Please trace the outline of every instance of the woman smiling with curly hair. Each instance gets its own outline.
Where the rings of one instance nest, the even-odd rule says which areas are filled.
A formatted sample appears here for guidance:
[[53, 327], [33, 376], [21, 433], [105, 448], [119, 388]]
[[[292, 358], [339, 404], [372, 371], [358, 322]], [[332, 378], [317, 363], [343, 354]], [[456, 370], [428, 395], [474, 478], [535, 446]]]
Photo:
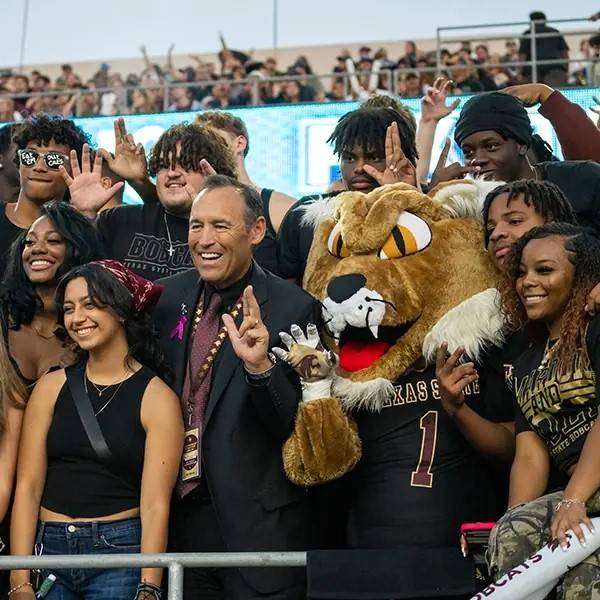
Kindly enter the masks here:
[[[597, 512], [600, 506], [600, 426], [597, 422], [600, 378], [600, 317], [591, 318], [585, 309], [588, 294], [600, 279], [600, 241], [586, 229], [562, 223], [554, 223], [529, 230], [513, 247], [501, 291], [504, 309], [513, 328], [523, 328], [531, 335], [529, 348], [515, 361], [513, 375], [516, 406], [516, 452], [511, 471], [508, 512], [499, 521], [490, 541], [490, 563], [495, 576], [507, 572], [552, 538], [556, 538], [564, 549], [568, 544], [566, 532], [571, 529], [584, 546], [585, 540], [582, 526], [593, 529], [587, 512]], [[600, 587], [600, 553], [596, 552], [568, 572], [561, 585], [561, 598], [579, 599], [590, 598], [590, 590]], [[545, 495], [551, 465], [568, 477], [566, 490]], [[576, 591], [585, 582], [583, 595]]]

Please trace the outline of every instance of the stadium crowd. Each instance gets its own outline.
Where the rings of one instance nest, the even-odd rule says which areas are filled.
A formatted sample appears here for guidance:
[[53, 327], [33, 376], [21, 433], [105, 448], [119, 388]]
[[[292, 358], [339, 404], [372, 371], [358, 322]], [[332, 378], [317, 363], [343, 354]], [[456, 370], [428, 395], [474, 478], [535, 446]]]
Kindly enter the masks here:
[[[111, 71], [110, 65], [103, 63], [93, 77], [84, 81], [69, 64], [62, 65], [60, 75], [53, 81], [39, 70], [26, 75], [6, 70], [0, 74], [0, 122], [18, 120], [39, 112], [69, 116], [109, 115], [211, 109], [268, 104], [338, 101], [362, 99], [371, 92], [390, 93], [409, 98], [421, 97], [433, 83], [437, 66], [436, 51], [423, 52], [413, 41], [406, 41], [404, 56], [390, 57], [385, 47], [374, 49], [364, 46], [354, 58], [347, 49], [342, 49], [331, 69], [332, 76], [325, 79], [317, 77], [306, 57], [300, 56], [289, 66], [282, 68], [273, 57], [257, 62], [250, 54], [224, 47], [218, 54], [218, 63], [205, 61], [200, 56], [190, 55], [191, 64], [182, 68], [175, 68], [172, 54], [175, 46], [169, 48], [165, 64], [152, 63], [144, 46], [140, 47], [146, 65], [141, 73], [124, 74]], [[457, 94], [494, 90], [531, 81], [531, 69], [510, 64], [532, 60], [528, 29], [520, 40], [506, 39], [504, 54], [490, 51], [485, 43], [462, 42], [456, 49], [441, 48], [442, 72], [452, 79]], [[537, 60], [577, 58], [577, 62], [550, 64], [538, 67], [538, 81], [557, 87], [569, 85], [598, 85], [600, 77], [596, 70], [600, 48], [600, 36], [582, 40], [576, 53], [571, 52], [562, 34], [545, 23], [545, 14], [535, 11], [529, 18], [537, 22], [536, 33], [545, 34], [554, 32], [557, 36], [540, 38], [537, 42]], [[27, 93], [56, 92], [30, 97]], [[165, 94], [164, 83], [172, 85]]]
[[[600, 503], [600, 426], [598, 422], [600, 367], [600, 132], [582, 109], [548, 83], [523, 83], [523, 72], [476, 67], [493, 61], [483, 46], [444, 58], [465, 65], [465, 77], [452, 73], [461, 91], [481, 91], [463, 106], [453, 135], [465, 161], [447, 165], [449, 139], [430, 179], [429, 168], [436, 127], [458, 104], [447, 104], [452, 81], [441, 76], [404, 94], [422, 96], [420, 121], [395, 97], [371, 93], [361, 107], [342, 116], [328, 141], [340, 161], [341, 179], [320, 196], [296, 199], [253, 181], [244, 164], [252, 144], [241, 118], [221, 110], [201, 111], [192, 124], [175, 124], [161, 135], [147, 157], [120, 117], [114, 121], [115, 152], [91, 147], [89, 137], [72, 119], [68, 104], [16, 107], [32, 115], [0, 128], [0, 506], [3, 539], [13, 555], [319, 550], [308, 567], [309, 585], [314, 598], [372, 598], [368, 585], [387, 586], [385, 598], [465, 598], [476, 591], [472, 576], [456, 560], [459, 526], [465, 521], [497, 522], [489, 543], [488, 566], [492, 579], [508, 573], [551, 539], [566, 549], [569, 529], [582, 542]], [[331, 392], [313, 372], [331, 369], [335, 360], [318, 339], [340, 315], [326, 312], [364, 292], [371, 273], [340, 272], [324, 303], [310, 295], [306, 272], [322, 241], [305, 215], [320, 213], [346, 226], [355, 202], [363, 225], [369, 201], [396, 193], [427, 207], [426, 195], [466, 177], [486, 190], [468, 251], [489, 267], [502, 311], [495, 344], [472, 361], [459, 332], [456, 348], [441, 342], [428, 366], [420, 359], [392, 382], [394, 398], [379, 412], [355, 406], [350, 431], [362, 439], [362, 459], [338, 480], [309, 488], [292, 483], [283, 466], [300, 408]], [[88, 569], [13, 570], [3, 592], [12, 600], [32, 600], [41, 584], [48, 599], [160, 600], [165, 587], [161, 568]], [[235, 600], [307, 598], [306, 571], [292, 568], [186, 568], [184, 597]], [[600, 592], [599, 550], [569, 570], [559, 585], [558, 598], [584, 600]], [[173, 105], [175, 110], [227, 108], [235, 84], [219, 83]], [[428, 250], [398, 228], [372, 260], [388, 260]], [[561, 161], [533, 130], [525, 107], [536, 106], [556, 131], [565, 159]], [[149, 64], [140, 82], [158, 84], [172, 75], [190, 81], [212, 77], [210, 66], [201, 63], [178, 75]], [[332, 229], [323, 261], [346, 258], [370, 240], [344, 238]], [[305, 83], [263, 99], [319, 96], [308, 65], [300, 60], [293, 68]], [[224, 50], [221, 75], [247, 75], [247, 59]], [[52, 83], [38, 73], [36, 77], [6, 76], [13, 93]], [[387, 68], [385, 53], [363, 48], [356, 64], [357, 76], [378, 60]], [[405, 57], [394, 63], [417, 69], [428, 61], [408, 42]], [[124, 181], [135, 187], [144, 204], [122, 205]], [[71, 88], [82, 83], [66, 64], [60, 84]], [[403, 307], [368, 294], [363, 302], [380, 302], [389, 315]], [[102, 67], [94, 83], [99, 88], [118, 79]], [[549, 83], [568, 76], [562, 67], [541, 74]], [[255, 69], [276, 74], [278, 65], [269, 60]], [[429, 570], [424, 580], [410, 576], [426, 563]], [[431, 461], [420, 470], [428, 438]], [[148, 95], [140, 111], [157, 109]], [[425, 437], [434, 414], [435, 438]], [[307, 352], [308, 361], [295, 361], [294, 352]], [[451, 271], [455, 260], [449, 252], [444, 269]], [[380, 327], [385, 342], [395, 327]], [[352, 68], [342, 53], [338, 69]], [[119, 112], [125, 104], [101, 101]], [[89, 89], [90, 107], [100, 100]], [[508, 57], [520, 52], [507, 44]]]

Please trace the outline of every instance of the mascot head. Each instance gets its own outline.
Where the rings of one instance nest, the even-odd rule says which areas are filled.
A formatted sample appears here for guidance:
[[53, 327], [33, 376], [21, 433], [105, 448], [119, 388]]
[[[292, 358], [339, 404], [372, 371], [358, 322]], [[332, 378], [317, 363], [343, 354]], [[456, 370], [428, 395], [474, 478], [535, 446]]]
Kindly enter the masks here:
[[[483, 345], [496, 335], [501, 321], [487, 318], [497, 313], [494, 293], [483, 293], [494, 285], [495, 273], [484, 247], [479, 208], [491, 184], [460, 181], [440, 185], [428, 196], [405, 184], [398, 184], [376, 188], [369, 193], [345, 192], [325, 204], [308, 206], [304, 219], [317, 227], [304, 278], [304, 287], [322, 302], [325, 327], [339, 353], [337, 392], [347, 407], [360, 406], [376, 410], [392, 391], [392, 383], [424, 359], [431, 359], [439, 342], [457, 340], [474, 359]], [[483, 321], [489, 332], [482, 332], [474, 321]]]

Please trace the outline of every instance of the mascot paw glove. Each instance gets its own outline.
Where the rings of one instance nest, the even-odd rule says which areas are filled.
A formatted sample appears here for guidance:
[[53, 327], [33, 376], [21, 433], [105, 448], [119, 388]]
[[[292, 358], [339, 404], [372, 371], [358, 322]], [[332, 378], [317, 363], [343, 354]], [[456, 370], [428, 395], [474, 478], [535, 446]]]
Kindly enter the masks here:
[[325, 349], [321, 342], [317, 328], [314, 324], [308, 324], [305, 334], [299, 326], [292, 324], [289, 334], [285, 332], [280, 332], [280, 337], [287, 350], [277, 347], [271, 349], [276, 357], [290, 365], [299, 376], [301, 381], [303, 401], [309, 401], [330, 396], [333, 377], [333, 370], [338, 360], [334, 353]]

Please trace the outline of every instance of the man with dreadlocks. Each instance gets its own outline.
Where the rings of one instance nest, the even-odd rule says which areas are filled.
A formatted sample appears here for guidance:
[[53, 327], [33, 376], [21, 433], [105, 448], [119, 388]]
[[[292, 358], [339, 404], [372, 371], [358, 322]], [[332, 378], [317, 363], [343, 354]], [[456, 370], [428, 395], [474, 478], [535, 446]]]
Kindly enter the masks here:
[[[407, 111], [400, 112], [390, 107], [373, 107], [367, 106], [348, 113], [339, 120], [328, 142], [333, 144], [334, 153], [339, 157], [342, 180], [346, 190], [368, 192], [382, 185], [403, 182], [416, 186], [416, 162], [418, 157], [415, 143], [416, 127], [414, 117]], [[308, 204], [335, 196], [339, 191], [319, 196], [310, 196], [302, 198], [290, 209], [281, 225], [279, 233], [278, 264], [280, 275], [301, 282], [313, 237], [313, 226], [303, 223], [304, 210]]]
[[[121, 262], [134, 272], [150, 280], [175, 274], [193, 267], [188, 246], [188, 219], [193, 200], [204, 187], [204, 178], [216, 172], [232, 177], [236, 175], [233, 157], [221, 136], [209, 128], [186, 124], [177, 124], [166, 130], [154, 145], [149, 161], [149, 174], [156, 178], [156, 192], [160, 203], [121, 206], [101, 212], [96, 222], [105, 245], [107, 256]], [[85, 147], [81, 165], [72, 157], [73, 178], [64, 174], [70, 190], [72, 204], [82, 212], [92, 217], [109, 201], [114, 192], [102, 186], [101, 153], [97, 153], [92, 165], [88, 151]]]

